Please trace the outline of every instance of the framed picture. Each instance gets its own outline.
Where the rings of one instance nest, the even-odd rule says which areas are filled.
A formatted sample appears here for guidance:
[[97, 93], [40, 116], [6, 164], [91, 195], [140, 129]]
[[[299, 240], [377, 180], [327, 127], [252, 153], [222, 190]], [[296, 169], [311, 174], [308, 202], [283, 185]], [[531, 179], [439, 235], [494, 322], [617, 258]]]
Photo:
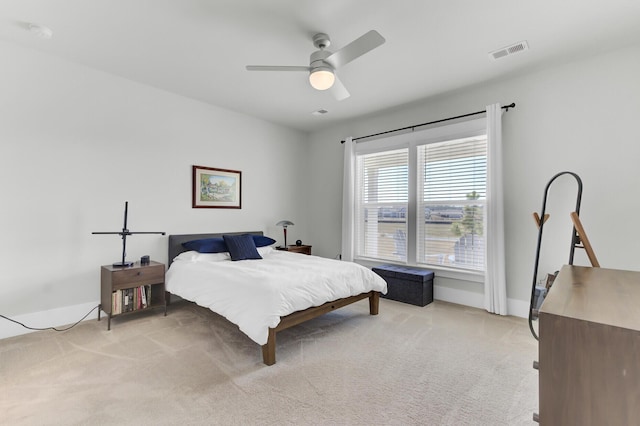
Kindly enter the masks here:
[[239, 171], [213, 168], [194, 165], [192, 168], [193, 172], [192, 197], [192, 208], [241, 208], [241, 172]]

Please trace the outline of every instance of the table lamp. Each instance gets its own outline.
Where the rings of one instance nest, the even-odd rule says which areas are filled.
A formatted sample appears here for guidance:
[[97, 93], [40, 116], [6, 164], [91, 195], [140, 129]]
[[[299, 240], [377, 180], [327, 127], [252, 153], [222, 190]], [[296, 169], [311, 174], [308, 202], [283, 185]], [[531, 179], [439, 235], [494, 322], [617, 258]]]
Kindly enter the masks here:
[[287, 227], [291, 225], [294, 225], [294, 223], [288, 220], [281, 220], [275, 225], [277, 226], [281, 226], [283, 227], [284, 235], [284, 246], [286, 249], [287, 245]]

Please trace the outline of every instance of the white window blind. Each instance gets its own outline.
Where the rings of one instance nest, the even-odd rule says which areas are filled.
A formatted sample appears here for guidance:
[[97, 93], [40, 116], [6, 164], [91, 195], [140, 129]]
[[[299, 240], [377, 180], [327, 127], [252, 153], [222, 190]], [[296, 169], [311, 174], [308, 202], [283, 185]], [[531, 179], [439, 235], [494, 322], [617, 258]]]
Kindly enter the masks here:
[[484, 270], [485, 239], [483, 230], [486, 196], [487, 154], [487, 144], [486, 135], [421, 145], [417, 147], [418, 178], [417, 191], [417, 232], [416, 263], [438, 265], [480, 271]]
[[406, 262], [407, 256], [407, 212], [409, 196], [408, 173], [408, 148], [357, 155], [356, 164], [356, 191], [355, 238], [356, 244], [355, 257]]

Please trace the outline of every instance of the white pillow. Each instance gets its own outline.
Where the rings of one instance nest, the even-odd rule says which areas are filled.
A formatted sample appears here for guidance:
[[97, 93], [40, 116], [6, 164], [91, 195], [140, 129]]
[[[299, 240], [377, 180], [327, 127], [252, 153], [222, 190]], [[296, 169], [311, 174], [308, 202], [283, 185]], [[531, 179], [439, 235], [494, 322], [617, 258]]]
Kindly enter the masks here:
[[258, 247], [257, 250], [260, 256], [263, 257], [268, 254], [274, 251], [273, 247], [269, 246], [265, 246], [263, 247]]
[[231, 259], [229, 252], [213, 253], [200, 253], [196, 251], [187, 251], [180, 254], [173, 259], [173, 261], [189, 261], [194, 262], [198, 261], [211, 262], [215, 262], [227, 260]]
[[216, 262], [228, 260], [232, 260], [229, 252], [221, 252], [219, 253], [198, 253], [198, 255], [195, 261], [212, 262]]
[[197, 251], [187, 251], [179, 254], [178, 256], [174, 257], [173, 261], [194, 261], [198, 253]]

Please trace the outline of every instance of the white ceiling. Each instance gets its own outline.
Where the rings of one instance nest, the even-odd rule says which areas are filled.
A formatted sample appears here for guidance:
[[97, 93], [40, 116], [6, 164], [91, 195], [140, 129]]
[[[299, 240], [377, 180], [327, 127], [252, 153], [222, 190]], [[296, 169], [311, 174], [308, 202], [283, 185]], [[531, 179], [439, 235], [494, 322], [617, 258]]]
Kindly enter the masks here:
[[[640, 42], [640, 0], [322, 0], [0, 0], [0, 39], [39, 50], [138, 82], [305, 131], [322, 129], [334, 122], [368, 114], [503, 76], [530, 71], [553, 62], [564, 61]], [[374, 28], [386, 39], [387, 43], [339, 69], [340, 78], [352, 96], [338, 103], [328, 92], [320, 92], [309, 87], [306, 73], [245, 71], [245, 65], [308, 65], [309, 56], [315, 49], [310, 38], [317, 32], [326, 32], [332, 39], [330, 50], [334, 51]], [[530, 50], [496, 61], [490, 59], [489, 52], [524, 40], [528, 42]], [[54, 30], [51, 40], [39, 39], [25, 29], [26, 23], [38, 23]], [[310, 113], [322, 108], [330, 113], [317, 117]]]

